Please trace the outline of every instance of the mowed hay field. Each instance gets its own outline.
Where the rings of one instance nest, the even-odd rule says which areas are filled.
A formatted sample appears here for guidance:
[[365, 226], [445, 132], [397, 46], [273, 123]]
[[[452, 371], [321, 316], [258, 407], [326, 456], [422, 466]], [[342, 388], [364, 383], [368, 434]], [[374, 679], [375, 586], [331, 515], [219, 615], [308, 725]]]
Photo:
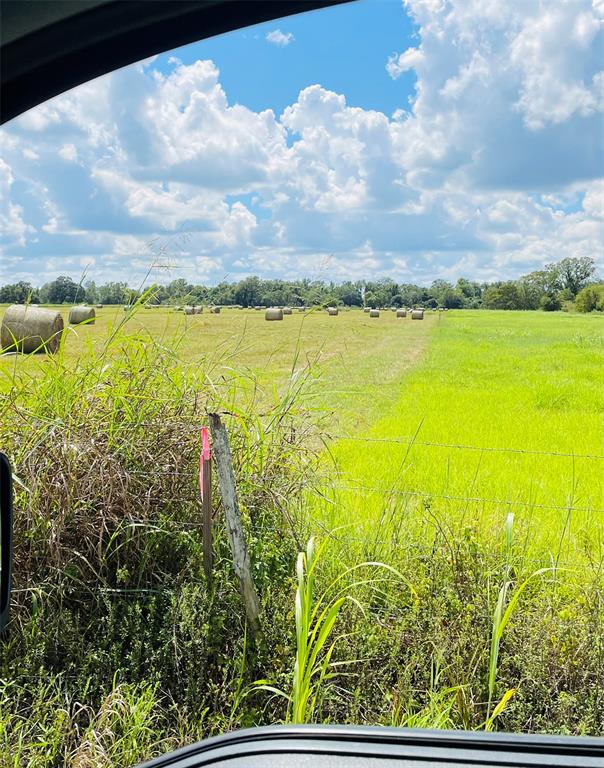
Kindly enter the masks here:
[[[371, 367], [379, 360], [388, 366], [380, 372], [385, 381], [396, 380], [424, 349], [426, 336], [440, 318], [436, 313], [428, 314], [424, 323], [396, 320], [394, 312], [383, 311], [380, 318], [371, 319], [361, 311], [342, 312], [336, 317], [329, 317], [325, 311], [317, 310], [301, 313], [296, 311], [279, 322], [266, 322], [263, 311], [223, 309], [220, 314], [210, 314], [207, 307], [201, 315], [186, 315], [168, 308], [153, 309], [142, 307], [127, 315], [120, 306], [97, 309], [94, 326], [68, 327], [69, 307], [52, 306], [62, 313], [65, 324], [65, 361], [74, 361], [92, 347], [98, 351], [102, 348], [110, 334], [121, 327], [128, 333], [160, 341], [172, 340], [181, 335], [184, 343], [179, 346], [179, 354], [186, 363], [210, 357], [225, 369], [236, 366], [240, 371], [248, 370], [268, 389], [285, 386], [294, 364], [300, 366], [307, 362], [320, 363], [322, 373], [328, 370], [333, 376], [328, 389], [344, 390], [362, 387], [370, 381]], [[19, 368], [34, 372], [43, 358], [39, 355], [18, 361]], [[0, 305], [0, 322], [7, 307]], [[7, 369], [7, 357], [2, 368]], [[347, 371], [355, 378], [350, 380]]]
[[[266, 322], [262, 311], [230, 309], [186, 317], [169, 309], [138, 308], [130, 315], [113, 307], [97, 310], [96, 325], [67, 330], [58, 356], [0, 356], [0, 437], [16, 466], [16, 625], [0, 656], [0, 747], [31, 765], [108, 766], [130, 764], [201, 737], [238, 727], [296, 719], [287, 701], [253, 685], [259, 679], [289, 691], [297, 646], [294, 604], [296, 554], [313, 535], [322, 547], [316, 568], [317, 594], [345, 597], [327, 644], [318, 654], [334, 677], [313, 676], [311, 705], [297, 719], [306, 721], [601, 734], [604, 729], [604, 324], [602, 316], [559, 313], [474, 311], [426, 312], [424, 320], [398, 319], [390, 310], [373, 319], [361, 311], [295, 313], [278, 322]], [[231, 438], [242, 511], [263, 618], [263, 640], [252, 643], [232, 567], [215, 486], [215, 576], [210, 585], [203, 575], [197, 482], [200, 426], [206, 402], [221, 410]]]
[[[353, 424], [367, 411], [366, 426], [391, 399], [393, 393], [385, 387], [391, 382], [397, 383], [422, 355], [432, 330], [441, 318], [435, 313], [427, 313], [424, 322], [397, 319], [392, 311], [382, 311], [380, 318], [372, 319], [359, 310], [351, 310], [330, 318], [325, 311], [317, 310], [301, 313], [296, 310], [282, 321], [267, 322], [262, 311], [223, 308], [220, 314], [210, 314], [206, 307], [203, 314], [186, 316], [169, 308], [154, 309], [142, 307], [127, 315], [120, 306], [96, 309], [95, 325], [68, 327], [69, 307], [54, 306], [62, 313], [65, 324], [64, 362], [67, 368], [90, 349], [100, 352], [111, 334], [121, 332], [170, 345], [179, 338], [178, 355], [187, 364], [203, 363], [211, 366], [217, 376], [226, 376], [235, 369], [240, 375], [248, 372], [269, 400], [274, 389], [281, 390], [287, 386], [293, 370], [310, 365], [319, 379], [323, 397], [316, 407], [334, 410], [334, 418], [348, 420]], [[10, 384], [14, 371], [23, 372], [36, 376], [49, 361], [42, 355], [28, 357], [12, 356], [1, 358], [0, 390]], [[6, 308], [0, 305], [0, 321]]]

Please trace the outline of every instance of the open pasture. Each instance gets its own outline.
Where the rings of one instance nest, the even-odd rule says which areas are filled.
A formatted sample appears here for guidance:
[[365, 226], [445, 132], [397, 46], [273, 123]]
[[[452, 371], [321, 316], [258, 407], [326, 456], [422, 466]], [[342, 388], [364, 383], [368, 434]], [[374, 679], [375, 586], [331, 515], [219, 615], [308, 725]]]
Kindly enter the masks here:
[[559, 314], [488, 312], [453, 312], [437, 325], [423, 361], [391, 388], [391, 400], [369, 427], [338, 442], [331, 452], [338, 469], [339, 489], [324, 510], [329, 527], [357, 521], [361, 536], [384, 538], [389, 541], [411, 540], [431, 546], [438, 530], [445, 536], [473, 535], [500, 537], [508, 514], [513, 512], [520, 553], [547, 566], [549, 560], [571, 564], [578, 559], [601, 560], [604, 546], [604, 361], [601, 318]]
[[[322, 419], [330, 450], [326, 461], [336, 463], [326, 474], [337, 478], [334, 501], [315, 511], [324, 526], [379, 524], [382, 534], [415, 537], [429, 545], [438, 518], [454, 536], [461, 528], [499, 536], [508, 512], [513, 512], [528, 552], [573, 557], [601, 546], [604, 500], [604, 384], [603, 321], [600, 316], [486, 311], [427, 312], [421, 323], [385, 310], [375, 319], [359, 310], [345, 311], [334, 317], [321, 310], [293, 314], [276, 323], [265, 322], [264, 311], [223, 308], [221, 313], [186, 316], [169, 308], [139, 308], [126, 315], [121, 307], [98, 308], [95, 325], [68, 327], [68, 309], [62, 308], [66, 327], [62, 365], [68, 367], [91, 348], [98, 352], [111, 334], [121, 332], [161, 342], [180, 338], [178, 355], [186, 365], [210, 360], [214, 378], [228, 377], [233, 370], [251, 378], [261, 403], [285, 388], [293, 373], [308, 365], [315, 381], [308, 395]], [[0, 358], [3, 387], [17, 374], [36, 375], [42, 366], [55, 364], [44, 355]]]

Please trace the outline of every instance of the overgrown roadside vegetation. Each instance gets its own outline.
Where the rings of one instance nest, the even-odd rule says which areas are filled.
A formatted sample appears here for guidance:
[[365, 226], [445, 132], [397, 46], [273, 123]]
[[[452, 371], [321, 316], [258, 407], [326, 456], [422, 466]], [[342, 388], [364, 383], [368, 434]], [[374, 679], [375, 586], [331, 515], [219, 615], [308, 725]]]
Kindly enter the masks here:
[[[259, 390], [254, 372], [237, 364], [248, 347], [235, 332], [216, 354], [191, 356], [191, 337], [145, 333], [142, 310], [133, 322], [77, 356], [36, 362], [18, 357], [1, 361], [11, 386], [2, 385], [0, 443], [13, 460], [17, 477], [15, 608], [10, 637], [1, 647], [0, 745], [11, 766], [123, 766], [228, 728], [274, 722], [293, 715], [288, 701], [265, 688], [291, 691], [295, 656], [301, 657], [294, 602], [297, 554], [313, 533], [324, 546], [312, 557], [315, 606], [326, 590], [323, 606], [339, 605], [328, 636], [316, 657], [319, 669], [310, 692], [312, 720], [601, 734], [604, 696], [603, 560], [598, 475], [576, 463], [574, 504], [592, 504], [589, 525], [577, 526], [571, 514], [563, 538], [534, 537], [520, 507], [488, 508], [481, 517], [475, 505], [442, 503], [440, 468], [469, 495], [487, 495], [489, 478], [499, 474], [497, 491], [508, 491], [519, 479], [515, 502], [532, 482], [540, 484], [540, 501], [557, 496], [569, 477], [543, 457], [523, 474], [507, 459], [493, 463], [484, 479], [476, 456], [456, 466], [451, 455], [420, 453], [421, 439], [509, 447], [518, 429], [505, 413], [500, 428], [487, 429], [482, 390], [495, 391], [501, 370], [475, 391], [462, 384], [471, 364], [485, 375], [497, 358], [531, 392], [533, 411], [521, 402], [523, 447], [604, 454], [597, 441], [599, 326], [594, 318], [580, 318], [570, 333], [559, 325], [576, 318], [539, 315], [546, 327], [515, 324], [520, 315], [474, 314], [434, 318], [432, 344], [423, 363], [410, 350], [414, 323], [402, 328], [393, 318], [373, 326], [339, 358], [334, 352], [316, 363], [309, 347], [286, 367], [279, 354], [279, 387]], [[226, 412], [254, 572], [265, 618], [263, 636], [254, 642], [248, 633], [219, 513], [217, 517], [215, 575], [210, 587], [203, 575], [196, 466], [200, 447], [198, 430], [207, 407]], [[360, 437], [392, 438], [403, 431], [417, 433], [412, 449], [363, 444], [364, 465], [355, 444], [328, 442], [339, 476], [320, 447], [343, 432]], [[541, 367], [555, 363], [573, 381], [565, 400], [540, 401], [536, 387]], [[336, 393], [318, 375], [343, 363], [349, 373]], [[358, 484], [382, 487], [380, 495], [334, 489], [352, 471]], [[589, 542], [579, 568], [568, 571], [567, 542], [577, 548], [582, 536]], [[418, 503], [397, 504], [397, 492], [424, 490]], [[535, 504], [531, 525], [548, 528], [552, 522]], [[553, 418], [558, 421], [540, 438], [526, 429]], [[400, 368], [379, 368], [399, 345]], [[545, 396], [561, 383], [543, 382]], [[467, 428], [459, 429], [461, 410], [468, 418]], [[271, 381], [269, 365], [260, 379]]]
[[[15, 550], [15, 602], [10, 636], [2, 645], [0, 730], [4, 757], [14, 756], [15, 765], [126, 765], [162, 750], [254, 718], [253, 710], [236, 712], [237, 687], [248, 673], [244, 621], [221, 524], [217, 523], [215, 576], [211, 589], [203, 577], [200, 518], [195, 469], [200, 450], [199, 431], [207, 406], [228, 412], [241, 498], [250, 530], [256, 578], [266, 610], [284, 618], [296, 544], [292, 529], [295, 499], [313, 474], [314, 451], [299, 444], [315, 445], [316, 423], [303, 414], [309, 369], [303, 364], [272, 404], [259, 406], [252, 381], [234, 372], [219, 375], [208, 358], [186, 366], [178, 356], [179, 339], [159, 343], [147, 335], [130, 335], [125, 327], [110, 335], [108, 344], [97, 353], [91, 348], [74, 363], [63, 356], [39, 361], [40, 371], [21, 374], [10, 359], [12, 386], [3, 393], [0, 442], [12, 458], [16, 475]], [[254, 652], [260, 665], [272, 646], [269, 639]]]

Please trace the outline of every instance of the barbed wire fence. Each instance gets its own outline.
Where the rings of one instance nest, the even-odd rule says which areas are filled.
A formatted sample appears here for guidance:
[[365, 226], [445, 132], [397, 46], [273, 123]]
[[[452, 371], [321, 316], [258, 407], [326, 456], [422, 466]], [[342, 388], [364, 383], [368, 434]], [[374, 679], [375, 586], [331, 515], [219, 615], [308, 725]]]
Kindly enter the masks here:
[[[588, 513], [604, 516], [604, 508], [574, 504], [546, 503], [518, 498], [497, 498], [478, 495], [437, 493], [432, 489], [401, 488], [391, 484], [366, 484], [353, 475], [336, 473], [334, 477], [319, 483], [311, 491], [331, 505], [353, 494], [360, 504], [370, 495], [429, 504], [434, 500], [497, 508], [529, 510], [533, 509]], [[325, 443], [331, 446], [337, 441], [414, 448], [435, 448], [459, 451], [561, 458], [594, 462], [604, 461], [604, 456], [597, 453], [583, 453], [500, 446], [485, 446], [457, 443], [419, 440], [412, 436], [374, 437], [335, 433], [321, 436]], [[382, 537], [364, 520], [349, 521], [332, 531], [319, 520], [313, 520], [314, 531], [294, 531], [291, 523], [257, 523], [252, 519], [245, 522], [244, 527], [249, 537], [302, 535], [316, 533], [344, 546], [351, 543], [374, 547], [379, 545], [392, 546], [392, 536]], [[139, 519], [127, 517], [117, 522], [125, 528], [140, 529], [148, 534], [186, 535], [203, 536], [203, 520], [201, 514], [198, 520], [152, 519]], [[130, 476], [144, 478], [154, 476], [179, 478], [192, 485], [198, 481], [198, 466], [180, 470], [157, 464], [146, 468], [129, 468], [119, 464], [116, 468], [124, 477]], [[111, 596], [128, 599], [136, 599], [173, 593], [175, 588], [158, 586], [133, 588], [99, 586], [86, 590], [87, 597]], [[406, 541], [400, 548], [418, 562], [434, 558], [434, 545]], [[472, 553], [472, 557], [481, 562], [495, 565], [503, 563], [503, 554], [497, 551]], [[520, 553], [516, 559], [518, 564], [524, 566], [549, 566], [548, 556], [535, 557]], [[199, 433], [201, 425], [186, 421], [172, 421], [163, 426], [177, 427], [184, 431]], [[127, 422], [124, 428], [130, 430], [150, 427], [157, 428], [157, 422]], [[594, 572], [595, 566], [588, 562], [573, 563], [573, 570]], [[14, 590], [15, 595], [53, 587], [41, 584], [34, 588], [26, 587]], [[205, 582], [188, 579], [186, 583], [194, 586]]]
[[[321, 486], [323, 496], [340, 491], [354, 493], [360, 491], [370, 494], [393, 495], [402, 497], [432, 499], [510, 507], [586, 512], [604, 515], [604, 508], [571, 504], [546, 503], [518, 498], [496, 498], [472, 495], [438, 493], [434, 489], [400, 488], [393, 484], [369, 485], [358, 481], [357, 476], [341, 472], [335, 467], [333, 479]], [[437, 448], [484, 453], [555, 457], [575, 460], [604, 461], [604, 454], [548, 450], [501, 446], [486, 446], [447, 442], [419, 440], [412, 436], [377, 437], [332, 433], [319, 436], [322, 442], [331, 446], [337, 441], [365, 444], [378, 444], [399, 446]], [[177, 477], [196, 482], [198, 472], [194, 466], [190, 470], [175, 469], [170, 465], [155, 464], [151, 467], [145, 468], [117, 465], [115, 470], [126, 476], [150, 477], [154, 475]], [[170, 421], [161, 425], [165, 427], [174, 427], [191, 432], [199, 433], [201, 425], [189, 422]], [[129, 422], [124, 428], [130, 430], [158, 426], [156, 422]], [[23, 485], [17, 473], [13, 479], [19, 484]], [[52, 431], [56, 435], [56, 425]]]
[[[538, 557], [522, 552], [511, 555], [500, 548], [458, 553], [450, 550], [444, 542], [393, 541], [393, 536], [384, 536], [364, 519], [348, 520], [344, 526], [331, 529], [317, 519], [313, 521], [314, 533], [326, 538], [335, 545], [346, 548], [353, 544], [374, 552], [377, 546], [396, 547], [405, 557], [409, 566], [428, 574], [441, 567], [457, 567], [456, 557], [461, 556], [460, 568], [470, 572], [474, 568], [500, 578], [509, 578], [512, 567], [518, 575], [524, 570], [549, 569], [548, 582], [556, 583], [559, 565], [553, 555]], [[208, 574], [203, 579], [188, 574], [176, 582], [123, 587], [99, 583], [70, 583], [62, 580], [23, 586], [12, 590], [21, 608], [35, 598], [50, 600], [52, 605], [62, 605], [66, 599], [78, 610], [88, 611], [94, 605], [105, 605], [107, 610], [120, 610], [121, 602], [126, 610], [133, 606], [142, 613], [176, 611], [183, 599], [199, 600], [198, 590], [207, 590], [209, 586]], [[401, 498], [406, 505], [413, 501], [429, 503], [433, 500], [495, 507], [553, 510], [569, 513], [578, 511], [604, 515], [604, 509], [568, 504], [541, 503], [527, 500], [438, 493], [433, 491], [399, 488], [377, 483], [367, 484], [350, 475], [339, 474], [311, 490], [330, 503], [337, 503], [340, 494], [351, 495], [361, 503], [370, 495]], [[597, 462], [604, 461], [604, 457], [596, 454], [576, 454], [561, 452], [419, 441], [408, 437], [384, 438], [365, 438], [347, 435], [329, 435], [330, 442], [337, 440], [401, 446], [436, 447], [454, 450], [483, 451], [491, 453], [559, 457]], [[200, 513], [195, 520], [124, 518], [117, 523], [124, 528], [139, 529], [149, 534], [195, 536], [201, 545], [207, 546], [204, 516]], [[391, 630], [409, 620], [409, 608], [394, 593], [387, 599], [377, 597], [364, 606], [364, 613], [373, 621]], [[277, 536], [295, 538], [291, 523], [284, 520], [259, 521], [246, 517], [244, 527], [249, 546], [262, 546], [263, 540]], [[199, 466], [178, 470], [160, 464], [145, 468], [118, 467], [120, 472], [143, 479], [154, 474], [176, 478], [194, 486], [198, 481]], [[48, 685], [49, 670], [41, 668], [37, 673], [24, 669], [13, 677], [0, 678], [0, 686], [9, 693], [21, 685], [25, 690]], [[579, 574], [581, 582], [588, 583], [604, 580], [604, 560], [597, 562], [584, 561], [561, 565], [562, 570]], [[80, 684], [82, 677], [73, 667], [56, 671], [55, 676], [72, 685]], [[355, 662], [359, 664], [377, 665], [384, 656], [374, 652]], [[413, 695], [421, 697], [429, 694], [430, 688], [415, 685], [407, 688]], [[310, 533], [306, 519], [297, 532], [299, 537]], [[199, 433], [200, 425], [188, 423], [185, 428]], [[219, 523], [226, 529], [226, 520]], [[220, 537], [227, 539], [223, 530]]]

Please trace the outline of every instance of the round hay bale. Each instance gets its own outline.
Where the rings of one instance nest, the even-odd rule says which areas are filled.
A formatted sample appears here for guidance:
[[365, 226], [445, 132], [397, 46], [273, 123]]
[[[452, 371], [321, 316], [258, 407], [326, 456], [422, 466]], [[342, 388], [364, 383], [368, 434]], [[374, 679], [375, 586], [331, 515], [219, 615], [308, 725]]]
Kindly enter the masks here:
[[185, 315], [192, 315], [196, 312], [194, 306], [188, 305], [186, 305], [183, 310]]
[[94, 308], [85, 305], [73, 306], [69, 312], [68, 321], [70, 325], [77, 325], [85, 323], [89, 325], [95, 324], [95, 318], [96, 314]]
[[105, 306], [101, 303], [98, 303], [94, 306], [97, 308], [101, 309]]
[[259, 311], [263, 309], [263, 307], [258, 305], [254, 307], [254, 310]]
[[284, 315], [292, 315], [292, 309], [289, 307], [283, 307], [283, 309], [282, 310]]
[[203, 313], [203, 307], [198, 305], [194, 307], [194, 314], [199, 314]]
[[378, 309], [370, 309], [369, 314], [370, 318], [380, 317], [380, 310]]
[[405, 309], [398, 309], [396, 312], [396, 317], [399, 318], [406, 318], [407, 313]]
[[304, 312], [306, 311], [306, 307], [305, 306], [301, 306], [297, 308], [298, 313], [299, 312]]
[[173, 307], [173, 311], [176, 312], [182, 311], [181, 310], [181, 306], [179, 305], [177, 305]]
[[424, 310], [422, 309], [413, 309], [411, 315], [411, 319], [414, 320], [423, 320], [424, 316]]
[[265, 313], [265, 320], [272, 321], [283, 320], [284, 311], [279, 308], [268, 308]]
[[364, 313], [369, 313], [371, 310], [371, 308], [369, 307], [365, 307], [363, 310]]
[[30, 354], [36, 352], [42, 352], [55, 353], [59, 348], [61, 334], [64, 328], [63, 319], [58, 311], [47, 309], [32, 305], [11, 305], [6, 309], [0, 330], [0, 345], [4, 351], [15, 351]]
[[328, 315], [331, 316], [338, 316], [338, 308], [336, 307], [328, 307]]
[[221, 310], [221, 307], [219, 306], [214, 306], [210, 308], [210, 312], [214, 314], [220, 314]]

